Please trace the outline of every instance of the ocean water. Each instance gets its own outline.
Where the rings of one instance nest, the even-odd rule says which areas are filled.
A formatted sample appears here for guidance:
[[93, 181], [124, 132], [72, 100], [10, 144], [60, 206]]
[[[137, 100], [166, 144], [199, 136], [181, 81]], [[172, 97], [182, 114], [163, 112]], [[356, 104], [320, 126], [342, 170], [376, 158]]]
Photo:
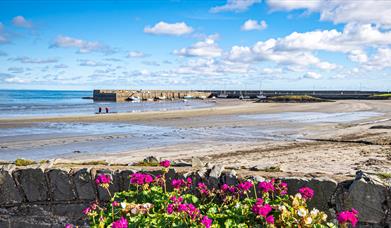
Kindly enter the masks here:
[[113, 102], [95, 102], [90, 99], [82, 99], [82, 97], [92, 97], [92, 91], [57, 91], [35, 90], [0, 90], [0, 118], [20, 117], [43, 116], [57, 116], [66, 115], [89, 114], [93, 114], [97, 111], [99, 107], [108, 107], [111, 112], [116, 112], [120, 113], [127, 112], [155, 111], [162, 110], [189, 109], [194, 108], [209, 107], [214, 105], [212, 103], [196, 100], [191, 100], [187, 102], [179, 101], [145, 102], [136, 103], [126, 102], [117, 103]]

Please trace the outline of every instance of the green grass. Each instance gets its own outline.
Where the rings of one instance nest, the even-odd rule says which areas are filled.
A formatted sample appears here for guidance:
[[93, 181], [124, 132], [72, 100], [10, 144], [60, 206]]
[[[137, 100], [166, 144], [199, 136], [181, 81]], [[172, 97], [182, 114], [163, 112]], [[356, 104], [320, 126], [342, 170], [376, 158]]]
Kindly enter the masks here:
[[307, 95], [284, 95], [282, 96], [277, 96], [269, 97], [268, 100], [276, 102], [320, 102], [329, 101], [327, 100]]
[[373, 97], [391, 97], [391, 93], [386, 93], [384, 94], [374, 94]]
[[267, 172], [281, 172], [283, 171], [279, 168], [281, 167], [275, 166], [270, 166], [272, 167], [268, 167], [262, 170], [262, 171]]
[[132, 166], [159, 166], [159, 163], [148, 162], [144, 161], [140, 161], [140, 162], [133, 163]]
[[15, 161], [15, 165], [18, 166], [26, 166], [36, 164], [38, 163], [32, 160], [24, 159], [16, 159]]
[[108, 165], [108, 162], [102, 160], [98, 160], [96, 161], [89, 161], [80, 163], [76, 163], [76, 164], [83, 165]]
[[391, 177], [391, 173], [378, 173], [376, 174], [379, 178], [384, 179], [390, 179]]

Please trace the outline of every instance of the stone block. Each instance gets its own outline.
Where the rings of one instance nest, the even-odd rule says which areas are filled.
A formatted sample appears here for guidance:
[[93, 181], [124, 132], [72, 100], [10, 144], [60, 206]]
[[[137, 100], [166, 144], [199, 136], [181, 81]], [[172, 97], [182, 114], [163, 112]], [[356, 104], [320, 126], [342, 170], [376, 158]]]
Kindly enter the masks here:
[[72, 176], [78, 199], [83, 200], [89, 200], [91, 201], [96, 199], [96, 191], [95, 184], [92, 178], [91, 174], [88, 169], [84, 168], [85, 169], [76, 170], [72, 170]]
[[0, 205], [5, 205], [17, 203], [21, 203], [22, 201], [22, 197], [11, 175], [8, 171], [2, 170], [0, 170]]
[[72, 181], [68, 173], [68, 171], [59, 169], [52, 169], [47, 171], [47, 175], [49, 180], [49, 186], [51, 194], [51, 196], [54, 201], [63, 201], [68, 200], [68, 201], [76, 199], [76, 194], [72, 184]]
[[111, 197], [110, 198], [110, 194], [113, 196], [115, 192], [118, 192], [120, 188], [120, 178], [121, 180], [120, 172], [104, 169], [102, 170], [97, 170], [96, 172], [95, 179], [98, 175], [103, 174], [112, 176], [111, 177], [112, 182], [110, 185], [108, 190], [100, 186], [97, 186], [98, 198], [102, 201], [109, 201]]
[[47, 201], [48, 199], [48, 187], [44, 173], [41, 169], [37, 169], [29, 168], [28, 169], [24, 169], [16, 170], [14, 173], [15, 176], [18, 184], [23, 191], [26, 197], [27, 201], [31, 202], [42, 201]]

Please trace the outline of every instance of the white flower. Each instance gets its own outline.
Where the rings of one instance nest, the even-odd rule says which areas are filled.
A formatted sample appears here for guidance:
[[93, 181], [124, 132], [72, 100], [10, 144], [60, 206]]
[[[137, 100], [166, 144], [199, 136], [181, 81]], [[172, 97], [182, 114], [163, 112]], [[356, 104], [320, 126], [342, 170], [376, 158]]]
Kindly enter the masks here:
[[124, 208], [125, 210], [127, 203], [126, 202], [121, 202], [120, 204], [123, 210]]
[[318, 215], [319, 211], [318, 209], [314, 208], [313, 208], [310, 213], [311, 213], [311, 216], [315, 216], [314, 217]]
[[297, 212], [300, 217], [305, 217], [307, 215], [307, 211], [306, 208], [302, 207], [299, 207], [298, 210], [298, 212]]

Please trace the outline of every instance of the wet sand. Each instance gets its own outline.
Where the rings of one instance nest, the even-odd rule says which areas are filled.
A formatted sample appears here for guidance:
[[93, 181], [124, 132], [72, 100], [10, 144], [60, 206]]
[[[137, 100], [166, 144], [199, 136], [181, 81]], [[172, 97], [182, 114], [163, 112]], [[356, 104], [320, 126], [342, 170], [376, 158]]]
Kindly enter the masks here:
[[[15, 129], [39, 124], [58, 123], [94, 123], [111, 124], [116, 123], [151, 127], [151, 129], [127, 129], [123, 131], [98, 134], [60, 134], [31, 136], [21, 135], [0, 138], [0, 155], [12, 152], [26, 151], [30, 148], [32, 152], [37, 148], [53, 149], [74, 146], [69, 148], [78, 152], [52, 154], [52, 158], [58, 158], [56, 162], [75, 162], [97, 160], [105, 160], [111, 163], [119, 163], [124, 164], [142, 160], [146, 156], [155, 156], [164, 158], [189, 160], [193, 156], [198, 156], [206, 161], [239, 167], [240, 166], [249, 168], [257, 165], [261, 167], [278, 167], [284, 172], [292, 174], [297, 173], [337, 175], [350, 175], [359, 169], [374, 173], [391, 172], [391, 129], [370, 129], [374, 126], [391, 126], [391, 101], [374, 101], [346, 100], [334, 102], [301, 104], [295, 103], [286, 104], [278, 103], [259, 103], [221, 100], [213, 107], [200, 109], [136, 113], [127, 113], [104, 115], [90, 115], [4, 119], [0, 119], [0, 129]], [[83, 145], [94, 145], [98, 148], [113, 141], [120, 146], [117, 151], [108, 152], [103, 149], [94, 151], [83, 152]], [[129, 150], [121, 150], [121, 145], [129, 145]], [[134, 145], [149, 142], [149, 147]], [[36, 149], [37, 159], [41, 150]], [[151, 135], [144, 134], [151, 130]]]

